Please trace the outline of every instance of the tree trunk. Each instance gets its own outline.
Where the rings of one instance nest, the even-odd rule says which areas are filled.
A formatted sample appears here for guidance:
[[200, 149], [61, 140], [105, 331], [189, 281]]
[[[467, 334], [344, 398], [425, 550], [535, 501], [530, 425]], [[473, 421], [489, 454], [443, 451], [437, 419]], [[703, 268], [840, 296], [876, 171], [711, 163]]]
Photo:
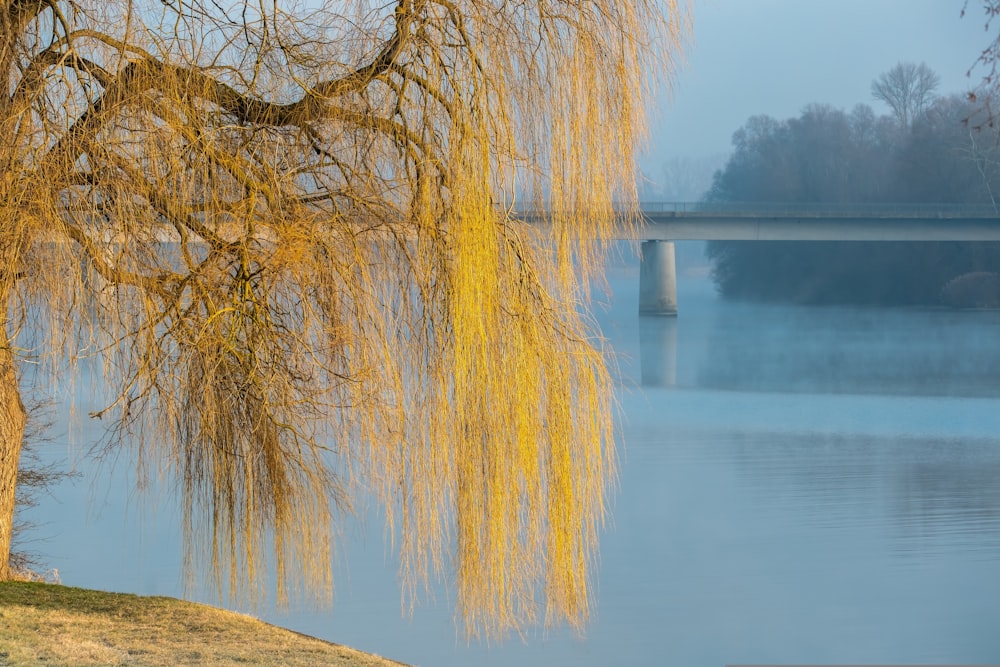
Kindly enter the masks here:
[[10, 555], [17, 476], [26, 420], [26, 412], [20, 396], [13, 354], [6, 330], [6, 299], [0, 298], [0, 307], [4, 307], [0, 314], [0, 581], [9, 580], [11, 576], [10, 565]]

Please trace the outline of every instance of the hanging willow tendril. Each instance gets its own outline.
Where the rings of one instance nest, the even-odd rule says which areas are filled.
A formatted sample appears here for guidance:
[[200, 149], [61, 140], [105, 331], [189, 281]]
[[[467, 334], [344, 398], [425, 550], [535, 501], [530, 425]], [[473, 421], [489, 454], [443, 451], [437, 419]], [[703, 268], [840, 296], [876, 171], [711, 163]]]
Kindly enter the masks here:
[[[398, 546], [407, 604], [435, 577], [456, 578], [458, 612], [469, 634], [495, 637], [535, 622], [582, 624], [588, 616], [592, 563], [615, 469], [611, 378], [601, 342], [587, 316], [588, 282], [601, 266], [601, 241], [634, 219], [635, 187], [634, 157], [651, 83], [670, 68], [686, 29], [676, 0], [420, 0], [234, 4], [188, 0], [127, 1], [1, 0], [0, 67], [9, 84], [0, 98], [0, 314], [0, 494], [0, 551], [8, 551], [11, 500], [24, 420], [15, 374], [17, 345], [47, 355], [53, 370], [88, 355], [100, 359], [116, 398], [97, 414], [111, 427], [109, 446], [134, 448], [142, 470], [169, 474], [182, 501], [189, 569], [207, 572], [224, 595], [253, 602], [274, 570], [279, 600], [298, 590], [327, 599], [332, 591], [330, 558], [335, 520], [368, 493], [384, 505]], [[546, 211], [544, 223], [529, 227], [514, 215], [520, 206]]]

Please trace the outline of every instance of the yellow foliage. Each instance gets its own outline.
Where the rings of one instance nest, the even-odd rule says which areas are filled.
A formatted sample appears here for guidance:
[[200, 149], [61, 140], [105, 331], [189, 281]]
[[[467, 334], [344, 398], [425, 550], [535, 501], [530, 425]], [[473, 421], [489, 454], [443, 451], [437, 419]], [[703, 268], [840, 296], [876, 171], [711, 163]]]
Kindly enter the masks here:
[[[271, 566], [277, 571], [279, 599], [298, 588], [329, 597], [333, 520], [368, 491], [385, 506], [400, 549], [405, 594], [411, 602], [432, 576], [457, 577], [458, 610], [469, 633], [494, 637], [539, 621], [581, 626], [588, 615], [590, 573], [615, 469], [612, 381], [604, 348], [587, 316], [589, 281], [600, 269], [601, 241], [636, 219], [634, 151], [644, 132], [643, 111], [652, 80], [668, 71], [685, 29], [676, 0], [399, 0], [388, 7], [365, 1], [302, 6], [159, 2], [144, 4], [10, 0], [0, 25], [0, 66], [13, 82], [0, 113], [5, 138], [0, 246], [16, 254], [2, 278], [8, 332], [56, 361], [97, 355], [119, 397], [100, 414], [113, 423], [114, 442], [137, 449], [143, 471], [162, 470], [178, 479], [192, 568], [206, 568], [225, 594], [253, 600]], [[544, 222], [531, 227], [518, 220], [518, 206], [544, 211]], [[41, 308], [50, 318], [33, 338], [21, 328]]]

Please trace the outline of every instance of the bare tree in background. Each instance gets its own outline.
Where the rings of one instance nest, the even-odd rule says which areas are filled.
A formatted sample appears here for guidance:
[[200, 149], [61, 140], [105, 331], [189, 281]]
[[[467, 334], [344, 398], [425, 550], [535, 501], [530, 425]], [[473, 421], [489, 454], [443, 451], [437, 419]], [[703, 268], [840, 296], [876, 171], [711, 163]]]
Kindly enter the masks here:
[[727, 156], [722, 154], [707, 156], [674, 156], [663, 162], [657, 196], [661, 202], [692, 202], [699, 201], [711, 187], [715, 172], [725, 166]]
[[871, 92], [874, 99], [888, 104], [901, 128], [909, 128], [914, 120], [927, 108], [934, 99], [940, 79], [925, 63], [916, 64], [907, 62], [901, 62], [879, 76], [871, 85]]
[[[614, 470], [612, 385], [604, 354], [585, 314], [586, 281], [600, 262], [600, 240], [618, 223], [612, 201], [635, 201], [635, 153], [652, 72], [666, 72], [685, 29], [675, 0], [524, 0], [408, 0], [320, 4], [6, 0], [0, 2], [0, 70], [8, 80], [0, 101], [0, 580], [7, 578], [17, 468], [25, 422], [17, 376], [23, 352], [43, 356], [53, 374], [87, 356], [100, 360], [116, 398], [96, 415], [110, 425], [110, 446], [134, 447], [142, 474], [170, 474], [182, 499], [189, 567], [204, 568], [230, 596], [255, 598], [270, 565], [277, 572], [278, 598], [301, 586], [326, 598], [330, 592], [331, 521], [363, 491], [383, 502], [399, 544], [407, 599], [434, 574], [456, 576], [459, 611], [469, 632], [493, 635], [540, 620], [581, 625], [588, 615], [588, 576]], [[549, 211], [548, 224], [528, 230], [511, 213], [516, 193]]]

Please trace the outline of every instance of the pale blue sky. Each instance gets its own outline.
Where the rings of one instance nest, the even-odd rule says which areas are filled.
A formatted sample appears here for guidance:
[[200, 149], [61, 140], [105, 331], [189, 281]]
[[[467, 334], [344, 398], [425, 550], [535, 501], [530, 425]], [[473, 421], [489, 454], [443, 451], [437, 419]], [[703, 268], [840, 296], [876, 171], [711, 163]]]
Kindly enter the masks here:
[[980, 80], [965, 75], [989, 41], [980, 0], [971, 0], [966, 18], [960, 18], [963, 0], [692, 0], [694, 34], [683, 65], [675, 77], [672, 98], [661, 100], [654, 113], [651, 147], [640, 163], [648, 173], [657, 173], [666, 159], [676, 156], [704, 156], [728, 152], [731, 136], [751, 115], [766, 114], [782, 119], [797, 116], [805, 105], [816, 102], [850, 110], [856, 103], [869, 103], [880, 113], [887, 111], [870, 98], [870, 81], [899, 61], [925, 62], [941, 76], [940, 93], [963, 92]]

